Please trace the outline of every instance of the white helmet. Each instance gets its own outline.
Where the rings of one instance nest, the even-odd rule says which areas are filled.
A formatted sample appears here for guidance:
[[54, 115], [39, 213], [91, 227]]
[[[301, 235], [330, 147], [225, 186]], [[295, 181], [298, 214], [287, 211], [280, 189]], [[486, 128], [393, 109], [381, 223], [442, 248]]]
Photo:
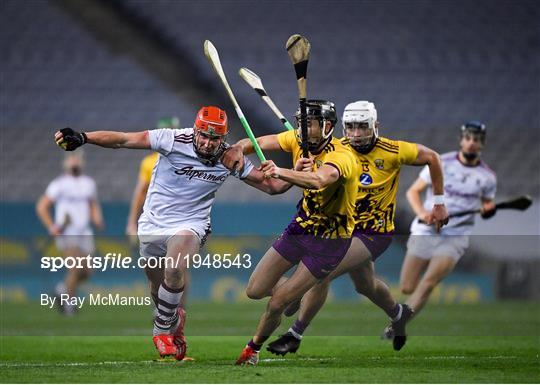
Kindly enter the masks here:
[[[378, 130], [376, 125], [377, 119], [377, 112], [374, 104], [368, 101], [355, 101], [357, 102], [350, 103], [345, 107], [342, 119], [343, 131], [343, 136], [349, 138], [352, 146], [360, 151], [370, 150], [374, 141], [378, 136]], [[353, 123], [367, 123], [372, 132], [368, 136], [360, 137], [351, 137], [347, 135], [346, 128], [352, 128]]]
[[373, 103], [366, 101], [355, 101], [357, 102], [350, 103], [345, 107], [342, 120], [343, 124], [347, 123], [368, 122], [370, 128], [375, 128], [375, 123], [377, 120], [377, 112]]

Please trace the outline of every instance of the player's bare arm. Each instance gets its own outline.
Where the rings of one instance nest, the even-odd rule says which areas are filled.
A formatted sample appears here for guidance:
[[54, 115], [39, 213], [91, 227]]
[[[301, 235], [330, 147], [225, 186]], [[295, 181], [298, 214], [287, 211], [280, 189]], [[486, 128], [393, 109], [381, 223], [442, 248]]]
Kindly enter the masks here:
[[288, 182], [302, 188], [318, 190], [323, 188], [337, 181], [340, 176], [339, 171], [333, 166], [325, 164], [316, 171], [298, 171], [277, 167], [272, 160], [262, 163], [262, 171], [266, 178], [277, 178]]
[[269, 178], [265, 178], [264, 173], [260, 170], [254, 168], [243, 181], [247, 184], [260, 190], [268, 194], [273, 195], [281, 194], [289, 190], [292, 186], [292, 184], [285, 181], [279, 179]]
[[[444, 196], [444, 180], [441, 160], [439, 156], [436, 152], [429, 148], [420, 144], [417, 144], [418, 152], [417, 160], [412, 165], [426, 165], [428, 166], [432, 183], [433, 194], [436, 196]], [[423, 219], [428, 219], [426, 223], [435, 225], [436, 230], [439, 231], [441, 227], [448, 223], [448, 213], [445, 205], [443, 203], [439, 204], [434, 204], [432, 211], [428, 217]]]
[[148, 131], [134, 132], [101, 131], [87, 132], [77, 132], [70, 128], [65, 128], [55, 133], [55, 140], [58, 145], [67, 151], [72, 151], [81, 146], [87, 143], [94, 144], [102, 147], [111, 148], [151, 149]]
[[411, 208], [415, 214], [421, 220], [426, 223], [429, 223], [429, 218], [431, 213], [425, 209], [422, 203], [421, 193], [427, 189], [428, 185], [422, 178], [417, 178], [415, 182], [410, 186], [406, 193], [407, 200]]
[[[274, 178], [266, 178], [260, 168], [256, 169], [253, 169], [251, 173], [244, 180], [245, 183], [262, 191], [271, 195], [281, 194], [289, 190], [294, 185], [283, 180]], [[313, 159], [301, 158], [296, 163], [294, 170], [304, 172], [311, 171], [313, 166]]]
[[[243, 155], [254, 153], [254, 147], [250, 140], [246, 138], [239, 141], [227, 149], [221, 159], [222, 164], [230, 170], [242, 170], [244, 165], [244, 160]], [[268, 135], [256, 138], [258, 144], [263, 151], [275, 151], [282, 150], [278, 141], [277, 135], [273, 134], [274, 135]]]
[[126, 229], [126, 235], [136, 235], [137, 231], [137, 221], [140, 214], [142, 210], [148, 189], [149, 185], [147, 181], [139, 179], [135, 188], [132, 199]]
[[96, 199], [92, 199], [91, 201], [90, 199], [90, 210], [91, 218], [92, 222], [96, 228], [97, 229], [101, 230], [104, 228], [104, 224], [101, 207], [99, 203]]
[[44, 194], [38, 201], [36, 205], [36, 212], [44, 227], [48, 230], [49, 234], [53, 236], [57, 236], [61, 234], [59, 227], [55, 225], [50, 213], [50, 208], [52, 205], [53, 201]]

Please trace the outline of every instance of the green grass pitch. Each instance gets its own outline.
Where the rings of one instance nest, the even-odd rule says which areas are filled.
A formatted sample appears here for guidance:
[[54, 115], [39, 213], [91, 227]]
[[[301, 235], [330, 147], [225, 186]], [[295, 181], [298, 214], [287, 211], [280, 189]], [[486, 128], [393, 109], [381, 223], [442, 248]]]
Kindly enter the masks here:
[[[121, 382], [134, 383], [275, 383], [346, 383], [433, 382], [437, 383], [540, 382], [540, 304], [532, 302], [458, 305], [430, 305], [410, 326], [410, 339], [402, 351], [394, 353], [389, 342], [380, 340], [378, 336], [387, 321], [385, 315], [371, 304], [349, 303], [329, 303], [311, 326], [297, 354], [277, 357], [262, 350], [260, 364], [256, 367], [235, 367], [233, 363], [254, 330], [265, 302], [244, 304], [219, 304], [195, 303], [189, 306], [186, 330], [189, 346], [188, 355], [194, 358], [194, 362], [155, 362], [156, 354], [149, 335], [152, 317], [150, 309], [138, 307], [85, 307], [77, 317], [67, 318], [37, 305], [1, 304], [0, 382], [111, 383]], [[278, 332], [283, 332], [294, 319], [284, 319]]]

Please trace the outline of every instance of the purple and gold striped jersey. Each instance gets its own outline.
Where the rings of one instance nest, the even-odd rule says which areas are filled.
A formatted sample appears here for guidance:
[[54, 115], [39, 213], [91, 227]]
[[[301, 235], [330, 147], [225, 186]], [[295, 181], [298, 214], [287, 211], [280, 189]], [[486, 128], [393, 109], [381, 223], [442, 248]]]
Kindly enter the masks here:
[[[356, 229], [370, 233], [388, 233], [394, 231], [394, 219], [400, 170], [402, 164], [411, 164], [417, 159], [418, 151], [416, 144], [403, 141], [395, 141], [379, 136], [373, 149], [368, 154], [361, 154], [349, 146], [359, 164], [358, 178], [359, 182], [356, 200], [355, 221]], [[342, 144], [348, 144], [348, 139], [342, 139]]]
[[[322, 152], [314, 157], [314, 172], [325, 164], [335, 167], [340, 173], [339, 179], [334, 183], [320, 190], [304, 189], [302, 200], [298, 203], [298, 210], [295, 220], [304, 230], [306, 234], [310, 234], [324, 238], [350, 238], [354, 228], [354, 215], [357, 185], [358, 165], [349, 148], [336, 138], [333, 139], [326, 145]], [[294, 131], [289, 131], [278, 134], [278, 140], [281, 147], [284, 151], [292, 153], [293, 165], [302, 157], [302, 151]]]

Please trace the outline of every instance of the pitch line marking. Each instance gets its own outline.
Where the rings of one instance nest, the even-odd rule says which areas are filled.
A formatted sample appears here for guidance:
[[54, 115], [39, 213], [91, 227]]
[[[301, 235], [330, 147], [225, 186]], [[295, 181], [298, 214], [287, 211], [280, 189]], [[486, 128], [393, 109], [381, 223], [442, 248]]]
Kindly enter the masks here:
[[[156, 360], [144, 360], [140, 361], [113, 361], [91, 362], [77, 362], [55, 363], [4, 363], [0, 364], [0, 368], [36, 367], [60, 367], [93, 366], [104, 366], [108, 365], [112, 366], [119, 365], [160, 364], [164, 363]], [[457, 360], [475, 358], [495, 360], [500, 359], [517, 359], [517, 356], [503, 356], [499, 355], [497, 356], [478, 357], [466, 356], [437, 356], [415, 357], [366, 357], [366, 359], [387, 360], [398, 360], [402, 361], [407, 359], [412, 360]], [[332, 361], [338, 359], [335, 357], [322, 358], [306, 357], [292, 359], [284, 358], [271, 358], [261, 359], [260, 362], [273, 362], [296, 361]], [[163, 361], [166, 362], [177, 362], [175, 361]]]

